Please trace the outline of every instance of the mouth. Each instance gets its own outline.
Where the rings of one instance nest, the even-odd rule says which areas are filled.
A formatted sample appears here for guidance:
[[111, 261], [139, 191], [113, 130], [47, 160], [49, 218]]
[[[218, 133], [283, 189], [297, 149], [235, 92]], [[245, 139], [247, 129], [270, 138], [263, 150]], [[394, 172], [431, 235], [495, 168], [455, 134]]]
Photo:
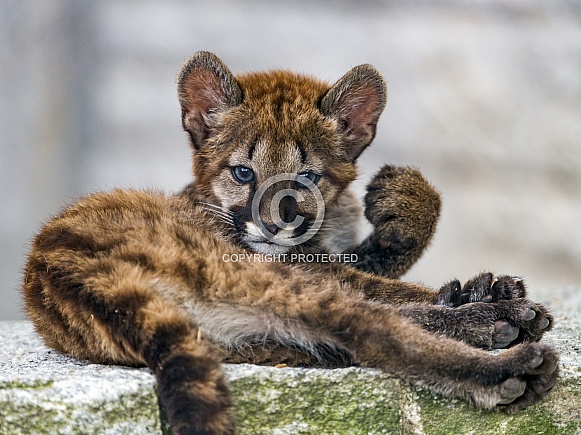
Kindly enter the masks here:
[[272, 254], [282, 254], [288, 252], [290, 246], [285, 246], [277, 243], [273, 241], [266, 239], [257, 239], [253, 238], [251, 239], [247, 238], [244, 243], [252, 250], [259, 253]]

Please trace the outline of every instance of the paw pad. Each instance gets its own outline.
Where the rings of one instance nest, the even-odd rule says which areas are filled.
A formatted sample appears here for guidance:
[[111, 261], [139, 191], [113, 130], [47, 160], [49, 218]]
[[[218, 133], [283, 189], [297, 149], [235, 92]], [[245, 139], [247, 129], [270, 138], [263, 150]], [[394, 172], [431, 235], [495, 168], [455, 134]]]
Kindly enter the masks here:
[[533, 320], [536, 316], [536, 312], [532, 309], [528, 309], [525, 313], [523, 317], [523, 318], [525, 321], [529, 321]]
[[499, 320], [495, 322], [494, 329], [495, 334], [494, 335], [493, 348], [501, 349], [506, 347], [515, 340], [516, 340], [518, 336], [520, 331], [519, 327], [514, 326], [504, 320]]
[[545, 329], [549, 326], [550, 322], [548, 318], [543, 318], [539, 324], [539, 328], [541, 329]]
[[501, 400], [497, 403], [503, 405], [511, 403], [516, 399], [524, 394], [526, 387], [526, 382], [520, 380], [516, 378], [510, 378], [503, 382], [500, 392]]

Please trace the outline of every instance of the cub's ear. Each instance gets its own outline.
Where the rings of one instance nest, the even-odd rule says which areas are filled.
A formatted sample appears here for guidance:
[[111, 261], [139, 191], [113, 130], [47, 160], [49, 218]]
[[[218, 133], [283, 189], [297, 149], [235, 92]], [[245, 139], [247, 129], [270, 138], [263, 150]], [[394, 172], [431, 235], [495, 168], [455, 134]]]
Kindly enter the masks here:
[[206, 52], [196, 52], [182, 66], [178, 74], [177, 81], [178, 96], [182, 112], [182, 123], [184, 130], [190, 134], [193, 147], [197, 150], [201, 148], [208, 135], [213, 119], [213, 115], [238, 105], [242, 102], [242, 92], [233, 75], [222, 61], [212, 53]]
[[353, 162], [371, 142], [375, 135], [377, 122], [387, 102], [387, 87], [381, 74], [371, 65], [366, 64], [355, 67], [342, 77], [323, 97], [320, 104], [320, 110], [326, 116], [334, 118], [338, 121], [339, 131], [343, 135], [346, 155]]

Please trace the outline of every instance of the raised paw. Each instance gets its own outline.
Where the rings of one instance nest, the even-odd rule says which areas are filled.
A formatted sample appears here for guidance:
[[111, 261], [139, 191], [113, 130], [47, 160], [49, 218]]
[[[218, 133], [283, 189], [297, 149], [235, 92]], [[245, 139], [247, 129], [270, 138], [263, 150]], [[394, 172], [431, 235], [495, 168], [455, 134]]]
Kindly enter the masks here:
[[480, 302], [497, 302], [503, 300], [508, 300], [522, 298], [526, 297], [526, 288], [523, 279], [519, 277], [504, 275], [495, 276], [493, 273], [483, 273], [471, 279], [462, 287], [458, 280], [453, 280], [446, 284], [440, 289], [438, 297], [437, 304], [455, 307], [469, 303]]
[[367, 187], [367, 193], [365, 197], [365, 215], [374, 226], [379, 249], [389, 251], [396, 255], [402, 255], [411, 250], [424, 247], [433, 233], [439, 215], [440, 205], [440, 196], [425, 179], [417, 169], [385, 165], [375, 176]]

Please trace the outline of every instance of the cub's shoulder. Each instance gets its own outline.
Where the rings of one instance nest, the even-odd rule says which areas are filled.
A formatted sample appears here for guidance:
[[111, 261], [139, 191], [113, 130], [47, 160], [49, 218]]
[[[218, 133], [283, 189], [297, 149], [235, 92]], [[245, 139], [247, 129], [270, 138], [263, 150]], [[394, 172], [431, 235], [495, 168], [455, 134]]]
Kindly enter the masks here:
[[92, 217], [96, 219], [109, 218], [124, 214], [133, 215], [137, 214], [142, 215], [148, 214], [152, 216], [168, 211], [175, 200], [171, 197], [161, 192], [130, 189], [115, 189], [108, 192], [99, 192], [90, 194], [83, 197], [71, 205], [65, 207], [57, 217], [57, 219], [73, 219], [79, 217]]
[[220, 238], [220, 228], [213, 218], [197, 204], [180, 195], [175, 196], [156, 191], [147, 191], [128, 189], [116, 189], [109, 192], [101, 192], [88, 195], [63, 210], [43, 226], [33, 243], [33, 249], [48, 252], [57, 249], [64, 248], [78, 252], [104, 252], [123, 245], [156, 247], [156, 249], [169, 249], [181, 240], [191, 244], [196, 240]]

